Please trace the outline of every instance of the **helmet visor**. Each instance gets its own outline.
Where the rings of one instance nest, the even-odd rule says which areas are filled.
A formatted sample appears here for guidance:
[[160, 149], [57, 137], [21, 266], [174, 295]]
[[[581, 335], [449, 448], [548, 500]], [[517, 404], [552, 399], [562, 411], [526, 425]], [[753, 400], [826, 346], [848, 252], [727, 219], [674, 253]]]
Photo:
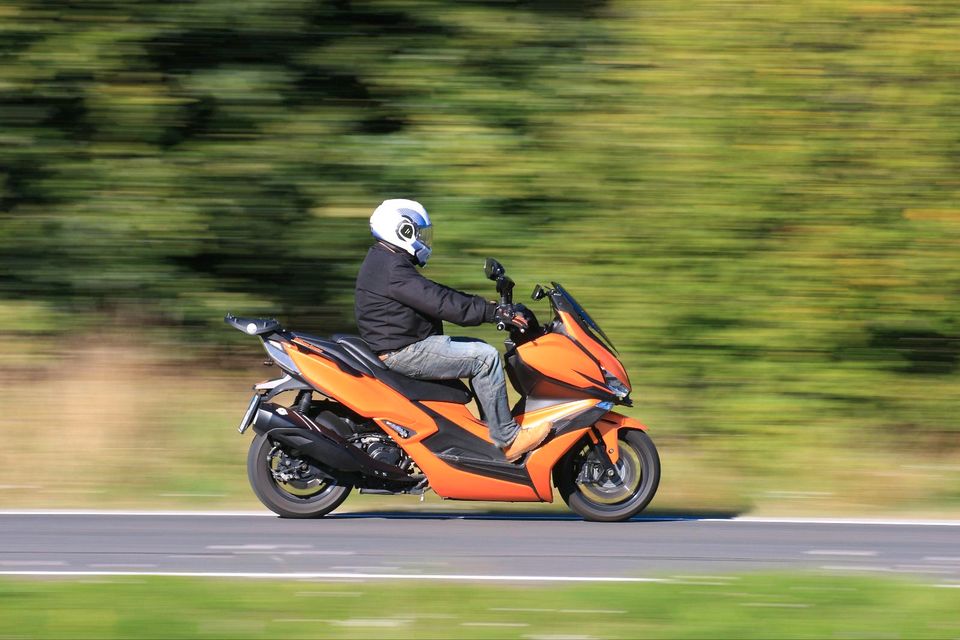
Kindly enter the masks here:
[[418, 229], [418, 235], [417, 237], [419, 241], [429, 248], [432, 248], [433, 234], [433, 229], [432, 225], [431, 225]]

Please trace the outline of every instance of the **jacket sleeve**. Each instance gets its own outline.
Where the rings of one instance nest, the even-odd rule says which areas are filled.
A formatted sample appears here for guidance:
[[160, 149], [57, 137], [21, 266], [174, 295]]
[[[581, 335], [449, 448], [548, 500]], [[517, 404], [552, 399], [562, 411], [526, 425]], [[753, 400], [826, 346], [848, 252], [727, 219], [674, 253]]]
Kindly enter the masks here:
[[412, 265], [406, 266], [394, 270], [391, 275], [390, 294], [397, 301], [410, 307], [427, 316], [437, 318], [463, 326], [473, 326], [493, 321], [497, 303], [489, 302], [481, 296], [467, 294], [432, 281], [419, 274]]

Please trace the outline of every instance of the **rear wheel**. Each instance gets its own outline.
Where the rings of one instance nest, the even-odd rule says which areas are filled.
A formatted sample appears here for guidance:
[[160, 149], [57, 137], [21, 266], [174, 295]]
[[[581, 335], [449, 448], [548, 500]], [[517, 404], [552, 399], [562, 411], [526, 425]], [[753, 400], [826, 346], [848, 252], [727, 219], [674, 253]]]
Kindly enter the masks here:
[[588, 443], [575, 447], [562, 458], [554, 469], [554, 481], [562, 498], [572, 510], [587, 520], [612, 522], [626, 520], [643, 510], [655, 495], [660, 480], [660, 463], [657, 451], [652, 441], [646, 433], [636, 430], [626, 430], [619, 433], [620, 455], [612, 476], [605, 472], [605, 465], [595, 447]]
[[308, 461], [291, 456], [280, 447], [271, 442], [265, 435], [257, 434], [251, 444], [247, 462], [248, 477], [254, 492], [263, 504], [273, 512], [285, 518], [314, 518], [323, 516], [337, 508], [348, 496], [352, 488], [349, 484], [339, 484], [322, 475], [317, 468]]

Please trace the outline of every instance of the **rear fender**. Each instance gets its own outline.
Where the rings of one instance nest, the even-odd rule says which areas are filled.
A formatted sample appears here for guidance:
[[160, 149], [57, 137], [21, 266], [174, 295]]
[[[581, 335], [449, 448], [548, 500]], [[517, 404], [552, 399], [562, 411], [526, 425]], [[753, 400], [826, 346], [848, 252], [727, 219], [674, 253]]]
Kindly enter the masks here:
[[608, 412], [593, 426], [604, 444], [605, 450], [610, 459], [611, 463], [616, 464], [620, 458], [619, 435], [620, 430], [633, 429], [648, 431], [647, 427], [639, 421], [615, 412]]

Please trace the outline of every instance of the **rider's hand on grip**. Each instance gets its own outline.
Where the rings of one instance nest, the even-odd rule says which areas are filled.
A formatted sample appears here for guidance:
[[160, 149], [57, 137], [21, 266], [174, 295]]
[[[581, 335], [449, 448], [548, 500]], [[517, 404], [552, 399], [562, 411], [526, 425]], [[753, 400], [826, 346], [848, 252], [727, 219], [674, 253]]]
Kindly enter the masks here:
[[496, 310], [495, 317], [498, 330], [504, 330], [508, 324], [517, 327], [522, 334], [527, 330], [529, 323], [522, 311], [512, 304], [499, 304]]

